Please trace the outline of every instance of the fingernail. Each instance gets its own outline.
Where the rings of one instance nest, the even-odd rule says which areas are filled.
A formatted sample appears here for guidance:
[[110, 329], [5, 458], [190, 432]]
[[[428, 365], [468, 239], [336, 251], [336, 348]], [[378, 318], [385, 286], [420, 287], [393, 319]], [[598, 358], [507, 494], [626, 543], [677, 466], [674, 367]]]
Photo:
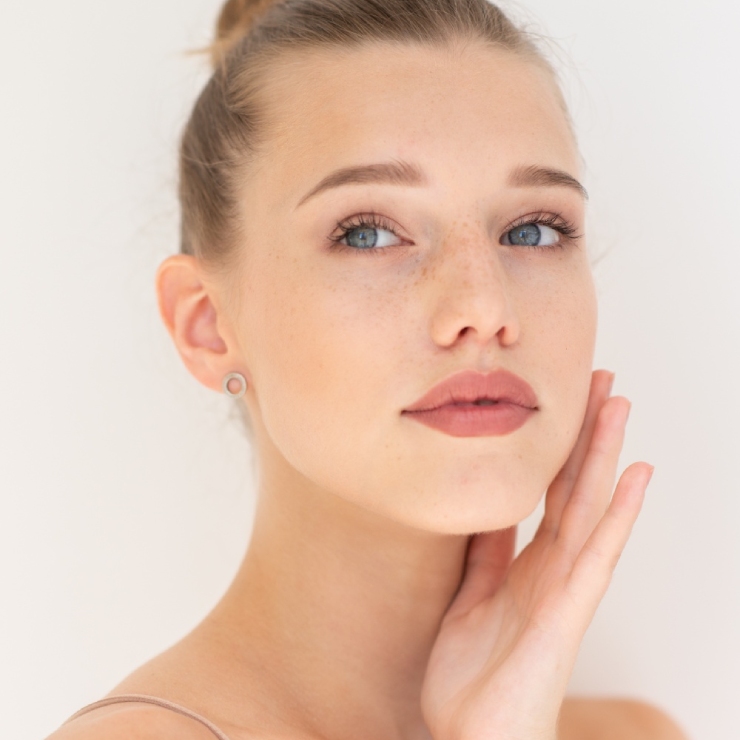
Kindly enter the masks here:
[[654, 466], [651, 465], [649, 469], [648, 476], [647, 475], [646, 485], [649, 483], [653, 475], [654, 470]]
[[608, 385], [607, 397], [610, 396], [613, 386], [615, 377], [615, 373], [611, 373]]

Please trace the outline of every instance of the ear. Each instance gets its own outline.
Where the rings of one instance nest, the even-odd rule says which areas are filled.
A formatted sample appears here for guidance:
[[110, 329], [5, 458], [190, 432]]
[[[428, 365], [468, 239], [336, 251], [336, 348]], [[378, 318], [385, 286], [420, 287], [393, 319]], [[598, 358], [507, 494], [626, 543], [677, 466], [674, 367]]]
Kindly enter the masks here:
[[229, 343], [219, 330], [220, 323], [216, 303], [212, 298], [214, 287], [206, 283], [202, 269], [193, 255], [178, 254], [168, 257], [159, 267], [155, 279], [160, 315], [184, 363], [191, 374], [207, 387], [222, 393], [222, 378], [230, 372], [241, 371], [246, 377], [235, 342]]

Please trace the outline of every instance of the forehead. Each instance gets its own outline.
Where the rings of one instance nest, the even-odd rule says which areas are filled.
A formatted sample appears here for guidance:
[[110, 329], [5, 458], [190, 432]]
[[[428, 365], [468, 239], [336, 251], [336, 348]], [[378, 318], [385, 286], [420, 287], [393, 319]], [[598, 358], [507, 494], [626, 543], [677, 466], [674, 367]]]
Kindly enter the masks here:
[[563, 169], [576, 176], [579, 168], [577, 149], [551, 75], [537, 63], [478, 42], [452, 48], [377, 43], [356, 49], [327, 50], [291, 55], [271, 71], [264, 88], [263, 107], [269, 140], [262, 156], [269, 165], [270, 179], [284, 201], [295, 203], [300, 194], [333, 168], [395, 159], [418, 161], [434, 182], [463, 179], [473, 187], [499, 177], [502, 181], [511, 169], [521, 165], [540, 165]]

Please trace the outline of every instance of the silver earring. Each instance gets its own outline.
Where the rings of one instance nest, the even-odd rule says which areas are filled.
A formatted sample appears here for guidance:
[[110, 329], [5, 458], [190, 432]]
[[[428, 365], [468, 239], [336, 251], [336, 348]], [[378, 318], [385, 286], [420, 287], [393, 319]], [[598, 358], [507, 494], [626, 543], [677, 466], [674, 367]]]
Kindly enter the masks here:
[[[236, 372], [228, 373], [224, 378], [222, 384], [224, 393], [233, 398], [241, 398], [245, 394], [247, 387], [247, 382], [244, 376], [240, 373]], [[228, 388], [229, 383], [232, 379], [237, 379], [240, 383], [240, 388], [238, 392], [233, 392]]]

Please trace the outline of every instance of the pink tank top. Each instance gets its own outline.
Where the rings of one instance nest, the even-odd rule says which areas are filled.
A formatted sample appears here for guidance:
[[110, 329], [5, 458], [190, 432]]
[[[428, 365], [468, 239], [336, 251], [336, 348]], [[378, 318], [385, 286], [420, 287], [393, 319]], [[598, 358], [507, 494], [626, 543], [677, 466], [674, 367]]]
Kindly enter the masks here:
[[85, 713], [97, 708], [120, 702], [137, 702], [148, 703], [163, 707], [189, 717], [199, 722], [205, 726], [220, 740], [230, 740], [227, 736], [212, 723], [207, 719], [188, 709], [169, 701], [152, 696], [135, 694], [126, 694], [105, 698], [85, 706], [70, 717], [63, 724], [67, 723]]

